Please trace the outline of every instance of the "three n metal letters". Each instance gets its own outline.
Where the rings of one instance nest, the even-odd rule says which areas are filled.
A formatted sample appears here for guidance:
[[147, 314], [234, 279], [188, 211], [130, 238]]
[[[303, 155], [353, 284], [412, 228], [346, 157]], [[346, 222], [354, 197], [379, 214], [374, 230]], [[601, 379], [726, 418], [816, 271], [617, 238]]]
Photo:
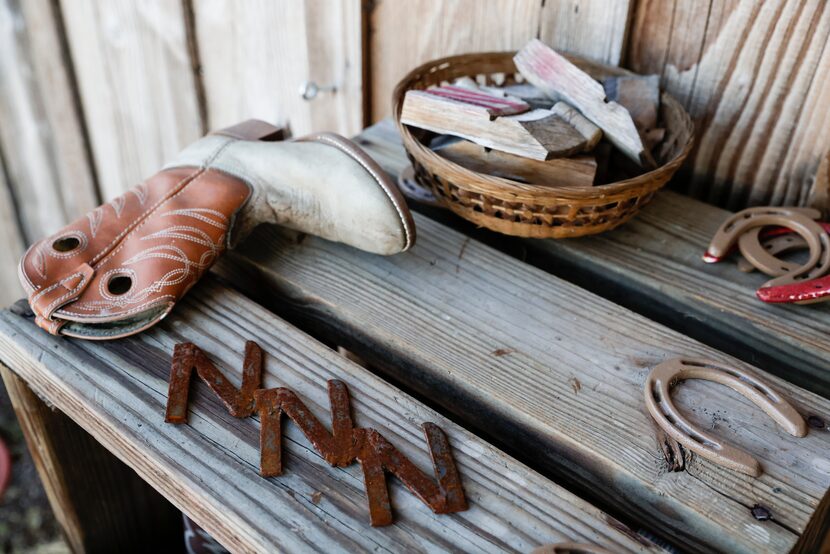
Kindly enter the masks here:
[[193, 371], [213, 390], [234, 417], [243, 418], [257, 412], [260, 418], [260, 474], [265, 477], [280, 475], [282, 471], [281, 422], [283, 413], [299, 427], [318, 453], [332, 466], [343, 467], [358, 461], [362, 468], [369, 507], [371, 526], [389, 525], [393, 520], [385, 473], [393, 473], [415, 495], [435, 513], [452, 513], [467, 510], [467, 502], [447, 438], [441, 429], [433, 423], [425, 422], [423, 428], [433, 463], [437, 483], [417, 467], [375, 429], [355, 427], [352, 419], [348, 387], [340, 380], [328, 380], [328, 388], [332, 426], [331, 432], [320, 422], [294, 392], [284, 387], [261, 389], [263, 352], [254, 341], [247, 341], [245, 351], [242, 386], [238, 389], [218, 370], [201, 349], [191, 343], [177, 344], [174, 350], [165, 420], [178, 425], [187, 421], [188, 392]]

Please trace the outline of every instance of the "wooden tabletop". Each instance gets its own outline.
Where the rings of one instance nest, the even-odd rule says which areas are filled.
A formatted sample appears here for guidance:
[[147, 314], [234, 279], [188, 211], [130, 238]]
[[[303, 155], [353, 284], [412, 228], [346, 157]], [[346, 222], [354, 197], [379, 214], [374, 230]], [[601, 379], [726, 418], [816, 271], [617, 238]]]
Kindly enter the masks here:
[[[417, 214], [418, 243], [411, 252], [386, 259], [276, 228], [262, 228], [218, 266], [161, 325], [136, 337], [102, 344], [50, 337], [25, 317], [8, 311], [0, 315], [0, 359], [37, 393], [73, 419], [227, 547], [235, 551], [302, 550], [530, 551], [535, 545], [563, 541], [589, 542], [617, 551], [658, 550], [656, 543], [691, 551], [770, 552], [817, 549], [827, 531], [830, 508], [830, 403], [827, 399], [827, 348], [820, 339], [830, 328], [830, 311], [822, 307], [772, 309], [753, 300], [751, 278], [728, 266], [712, 268], [698, 263], [698, 247], [724, 212], [664, 191], [643, 214], [621, 229], [594, 238], [560, 241], [520, 241], [478, 231], [440, 211]], [[223, 372], [239, 384], [244, 340], [256, 340], [267, 353], [265, 387], [285, 386], [296, 391], [322, 421], [328, 422], [325, 381], [335, 377], [348, 383], [358, 424], [376, 427], [428, 474], [431, 467], [419, 424], [433, 420], [447, 432], [471, 506], [468, 512], [437, 516], [391, 479], [395, 525], [370, 528], [359, 466], [335, 469], [325, 463], [293, 424], [285, 425], [286, 468], [283, 476], [265, 479], [257, 475], [259, 421], [233, 418], [203, 384], [195, 385], [188, 425], [175, 426], [163, 423], [172, 348], [177, 342], [192, 341], [208, 352]], [[744, 398], [712, 383], [686, 382], [673, 396], [692, 421], [751, 453], [765, 469], [759, 479], [732, 472], [685, 451], [682, 461], [667, 459], [642, 402], [642, 385], [650, 369], [663, 360], [683, 355], [730, 363], [758, 373], [815, 424], [804, 439], [792, 438]], [[358, 140], [392, 174], [407, 162], [390, 124], [368, 129]], [[365, 359], [371, 371], [337, 354], [317, 339], [348, 348]], [[773, 517], [758, 518], [758, 506]]]

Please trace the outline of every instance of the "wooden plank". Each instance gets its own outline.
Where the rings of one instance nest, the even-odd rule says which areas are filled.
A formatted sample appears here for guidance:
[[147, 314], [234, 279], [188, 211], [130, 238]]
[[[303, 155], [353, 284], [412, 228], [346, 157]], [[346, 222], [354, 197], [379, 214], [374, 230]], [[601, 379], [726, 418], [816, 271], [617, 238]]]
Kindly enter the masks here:
[[825, 47], [830, 39], [830, 4], [821, 0], [756, 2], [751, 0], [711, 0], [703, 3], [692, 0], [670, 2], [647, 0], [637, 3], [628, 45], [627, 64], [638, 73], [661, 73], [663, 87], [680, 99], [695, 120], [697, 145], [688, 164], [693, 173], [690, 190], [695, 196], [735, 209], [749, 205], [805, 203], [820, 157], [830, 146], [830, 114], [825, 108], [830, 97], [830, 49]]
[[182, 2], [145, 2], [81, 0], [62, 0], [61, 5], [70, 49], [103, 200], [108, 201], [155, 172], [182, 148], [202, 135], [202, 124], [187, 42]]
[[[226, 2], [222, 0], [198, 0], [193, 3], [195, 27], [201, 61], [210, 127], [221, 128], [249, 118], [257, 118], [289, 126], [295, 136], [320, 131], [335, 131], [349, 136], [362, 128], [361, 9], [359, 0], [336, 2], [309, 0], [302, 2], [273, 2], [266, 0], [254, 2]], [[299, 91], [303, 82], [314, 82], [323, 87], [334, 83], [336, 92], [321, 92], [315, 99], [303, 100]]]
[[577, 54], [590, 59], [612, 65], [619, 65], [626, 42], [632, 7], [635, 2], [628, 0], [594, 1], [555, 0], [542, 2], [539, 20], [540, 26], [536, 37], [557, 50]]
[[592, 186], [597, 170], [597, 160], [591, 155], [576, 156], [569, 158], [556, 158], [542, 162], [487, 149], [466, 140], [460, 140], [441, 147], [435, 151], [444, 158], [473, 171], [484, 173], [516, 181], [551, 186]]
[[6, 173], [3, 164], [3, 157], [0, 155], [0, 242], [3, 246], [0, 250], [0, 306], [5, 306], [24, 296], [25, 292], [20, 284], [17, 274], [17, 265], [24, 250], [24, 243], [18, 225], [16, 215], [16, 209], [5, 178]]
[[[554, 484], [251, 302], [207, 279], [162, 324], [138, 336], [110, 342], [77, 341], [53, 337], [36, 328], [32, 321], [8, 312], [0, 313], [0, 357], [36, 391], [65, 412], [232, 551], [315, 550], [328, 552], [373, 550], [394, 551], [528, 551], [542, 543], [570, 540], [600, 544], [615, 551], [647, 551], [653, 546], [610, 517]], [[204, 348], [233, 383], [240, 383], [243, 345], [247, 339], [255, 340], [265, 349], [264, 387], [285, 386], [295, 391], [323, 422], [329, 409], [325, 380], [339, 378], [349, 386], [356, 425], [376, 428], [420, 467], [431, 467], [419, 423], [432, 420], [447, 432], [471, 507], [465, 512], [438, 517], [394, 480], [389, 481], [397, 522], [389, 527], [369, 528], [361, 471], [357, 465], [336, 469], [326, 464], [294, 425], [286, 425], [284, 444], [285, 474], [268, 480], [259, 476], [259, 424], [255, 418], [231, 418], [222, 403], [200, 384], [194, 388], [188, 425], [163, 424], [172, 349], [176, 343], [189, 340]]]
[[132, 552], [170, 551], [172, 545], [182, 543], [181, 515], [173, 506], [66, 416], [48, 406], [31, 391], [22, 379], [0, 363], [0, 372], [53, 511], [64, 532], [67, 542], [74, 553], [111, 551], [115, 549]]
[[[272, 228], [262, 228], [219, 268], [230, 281], [275, 310], [280, 310], [353, 351], [390, 376], [474, 425], [482, 426], [514, 450], [621, 512], [653, 526], [688, 548], [714, 548], [734, 552], [787, 551], [803, 536], [812, 538], [828, 502], [830, 480], [827, 455], [830, 433], [813, 429], [804, 440], [789, 437], [749, 403], [721, 387], [699, 382], [686, 382], [676, 396], [694, 422], [717, 432], [758, 458], [766, 470], [758, 480], [728, 471], [687, 453], [684, 472], [670, 472], [642, 403], [642, 385], [649, 370], [660, 361], [681, 355], [737, 363], [733, 358], [502, 254], [417, 214], [418, 244], [410, 253], [389, 258], [374, 257], [306, 236], [299, 241]], [[765, 377], [806, 415], [830, 420], [830, 402], [773, 376]], [[370, 133], [357, 140], [387, 168], [401, 163], [400, 152], [381, 142], [377, 151]], [[757, 521], [749, 511], [757, 503], [775, 513], [773, 520]]]
[[758, 273], [739, 272], [735, 257], [715, 265], [703, 263], [701, 257], [714, 233], [730, 212], [667, 191], [661, 193], [632, 222], [613, 232], [586, 239], [528, 244], [530, 263], [547, 267], [557, 266], [568, 279], [592, 284], [587, 286], [632, 308], [752, 363], [820, 395], [830, 398], [830, 376], [827, 371], [830, 355], [826, 337], [830, 327], [830, 304], [818, 304], [810, 307], [766, 304], [756, 299], [755, 290], [768, 278]]
[[487, 108], [445, 99], [425, 91], [411, 90], [406, 93], [401, 113], [401, 123], [442, 134], [449, 134], [467, 139], [485, 147], [539, 161], [543, 161], [584, 151], [588, 143], [586, 138], [564, 119], [550, 110], [539, 109], [512, 116], [491, 118]]
[[516, 66], [524, 77], [532, 84], [553, 98], [561, 98], [578, 110], [587, 118], [602, 129], [603, 135], [617, 147], [621, 152], [640, 165], [654, 165], [653, 161], [643, 145], [640, 135], [628, 110], [615, 102], [608, 99], [603, 86], [587, 73], [579, 68], [553, 49], [538, 40], [532, 40], [519, 51], [514, 58]]
[[[734, 259], [718, 264], [703, 264], [701, 257], [714, 233], [730, 212], [670, 191], [662, 191], [633, 220], [617, 230], [596, 236], [557, 241], [515, 240], [485, 232], [476, 236], [520, 253], [524, 261], [553, 272], [592, 291], [820, 395], [830, 398], [830, 348], [825, 339], [830, 329], [830, 304], [819, 304], [808, 307], [764, 304], [755, 298], [754, 291], [765, 279], [758, 273], [748, 274], [738, 271]], [[357, 140], [390, 172], [396, 174], [408, 164], [396, 128], [389, 120], [366, 130]]]
[[26, 242], [30, 242], [55, 231], [99, 204], [71, 76], [72, 68], [67, 66], [59, 12], [50, 0], [34, 0], [24, 2], [3, 1], [0, 5], [0, 99], [0, 144], [14, 196], [18, 199], [19, 217]]
[[537, 37], [553, 47], [608, 63], [617, 64], [625, 41], [630, 0], [615, 0], [611, 3], [599, 0], [540, 2], [536, 0], [491, 0], [485, 9], [477, 0], [463, 0], [452, 2], [436, 2], [429, 0], [410, 0], [405, 2], [385, 1], [373, 3], [369, 49], [371, 92], [371, 121], [377, 121], [391, 115], [392, 92], [398, 81], [409, 71], [431, 59], [460, 53], [517, 50], [531, 38]]

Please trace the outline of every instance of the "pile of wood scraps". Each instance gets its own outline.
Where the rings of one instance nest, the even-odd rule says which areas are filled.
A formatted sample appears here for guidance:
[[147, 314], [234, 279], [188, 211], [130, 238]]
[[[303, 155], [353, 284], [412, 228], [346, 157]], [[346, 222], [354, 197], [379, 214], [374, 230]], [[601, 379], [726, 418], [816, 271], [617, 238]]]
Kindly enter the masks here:
[[401, 112], [401, 123], [430, 132], [424, 143], [442, 157], [469, 170], [517, 182], [555, 187], [590, 187], [634, 177], [657, 167], [654, 151], [667, 134], [660, 121], [659, 76], [613, 75], [598, 81], [539, 40], [533, 40], [513, 58], [519, 73], [515, 79], [507, 79], [500, 87], [482, 84], [471, 77], [459, 77], [452, 82], [406, 92]]

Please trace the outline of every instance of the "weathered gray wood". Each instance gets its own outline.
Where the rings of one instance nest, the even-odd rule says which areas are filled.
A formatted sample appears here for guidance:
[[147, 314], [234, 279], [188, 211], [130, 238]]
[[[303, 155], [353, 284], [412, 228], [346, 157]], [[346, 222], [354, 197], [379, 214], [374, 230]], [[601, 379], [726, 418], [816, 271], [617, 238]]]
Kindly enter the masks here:
[[0, 306], [6, 306], [22, 296], [25, 292], [19, 282], [16, 269], [19, 258], [23, 253], [24, 243], [15, 215], [15, 206], [6, 181], [2, 159], [0, 159], [0, 246], [0, 297]]
[[202, 135], [202, 124], [187, 42], [183, 2], [144, 2], [81, 0], [60, 0], [70, 53], [76, 76], [103, 200], [108, 201], [154, 173], [183, 147]]
[[625, 64], [640, 74], [660, 73], [662, 87], [680, 101], [695, 121], [696, 144], [685, 165], [693, 173], [690, 193], [737, 210], [749, 205], [805, 203], [820, 159], [830, 146], [830, 111], [825, 109], [830, 98], [830, 3], [820, 0], [758, 2], [734, 0], [643, 0], [636, 3], [629, 34]]
[[[540, 543], [574, 540], [601, 544], [615, 551], [644, 551], [653, 546], [618, 522], [337, 354], [238, 294], [213, 284], [207, 279], [161, 325], [134, 338], [101, 343], [55, 338], [36, 328], [31, 321], [6, 311], [0, 314], [0, 357], [38, 393], [59, 407], [232, 551], [314, 550], [321, 551], [529, 551]], [[431, 467], [420, 424], [432, 420], [447, 432], [471, 506], [468, 512], [438, 517], [394, 480], [389, 480], [397, 523], [387, 528], [370, 528], [359, 466], [336, 469], [326, 464], [292, 423], [285, 429], [285, 474], [269, 480], [259, 477], [258, 423], [255, 418], [235, 419], [201, 383], [193, 389], [189, 424], [178, 426], [163, 423], [171, 353], [176, 342], [191, 341], [204, 348], [234, 382], [240, 383], [244, 340], [256, 340], [266, 351], [264, 387], [286, 386], [296, 391], [322, 421], [329, 421], [325, 380], [338, 377], [349, 385], [356, 424], [375, 427], [424, 470]]]
[[0, 5], [0, 144], [10, 178], [10, 185], [17, 199], [24, 237], [30, 242], [55, 231], [98, 205], [96, 190], [77, 103], [61, 35], [59, 10], [51, 0], [3, 0]]
[[[520, 249], [526, 261], [550, 271], [610, 299], [820, 395], [830, 398], [830, 342], [826, 341], [830, 328], [830, 303], [807, 306], [768, 305], [756, 300], [753, 291], [765, 281], [759, 273], [746, 274], [737, 270], [734, 258], [719, 264], [704, 264], [701, 257], [716, 229], [730, 213], [726, 211], [669, 191], [662, 191], [637, 217], [619, 229], [596, 236], [556, 241], [507, 239]], [[389, 172], [395, 174], [408, 163], [394, 125], [386, 120], [368, 129], [357, 139]], [[495, 238], [492, 233], [484, 238]]]
[[[281, 2], [262, 0], [255, 2], [228, 2], [221, 0], [198, 0], [193, 2], [194, 21], [201, 61], [210, 127], [218, 129], [252, 117], [289, 126], [294, 136], [316, 131], [335, 131], [349, 136], [362, 128], [361, 5], [360, 0]], [[314, 99], [304, 100], [299, 91], [302, 84], [311, 80], [321, 86], [336, 85], [337, 91], [321, 92]]]
[[[262, 228], [220, 267], [223, 275], [273, 309], [282, 311], [349, 348], [412, 389], [508, 444], [511, 448], [619, 510], [662, 531], [688, 547], [750, 552], [790, 550], [802, 535], [810, 536], [830, 498], [830, 432], [813, 429], [804, 440], [792, 438], [745, 400], [712, 383], [688, 382], [675, 395], [697, 425], [713, 429], [760, 460], [765, 472], [759, 479], [737, 474], [686, 453], [684, 472], [671, 472], [642, 404], [642, 386], [649, 369], [672, 356], [696, 356], [738, 364], [737, 360], [480, 244], [424, 217], [416, 216], [418, 243], [410, 253], [383, 259], [307, 236], [297, 240], [272, 228]], [[765, 377], [804, 414], [830, 420], [830, 402], [772, 376]], [[756, 503], [770, 508], [774, 519], [758, 522], [749, 511]], [[381, 164], [393, 150], [381, 144]], [[364, 135], [363, 146], [375, 152]]]
[[534, 264], [556, 267], [568, 277], [650, 316], [762, 367], [766, 370], [825, 397], [830, 397], [830, 341], [830, 303], [805, 306], [764, 304], [755, 297], [755, 290], [766, 280], [762, 274], [739, 272], [735, 256], [718, 264], [705, 264], [701, 257], [717, 227], [732, 213], [671, 192], [663, 192], [631, 222], [620, 229], [600, 236], [576, 240], [527, 244], [529, 260]]
[[53, 511], [63, 530], [66, 540], [75, 554], [113, 551], [126, 552], [144, 552], [175, 551], [182, 538], [181, 514], [175, 508], [132, 471], [62, 413], [49, 407], [31, 391], [22, 379], [0, 363], [0, 372]]
[[368, 36], [372, 122], [389, 116], [392, 108], [392, 93], [396, 84], [408, 71], [432, 59], [460, 53], [503, 51], [519, 49], [531, 38], [537, 37], [555, 48], [609, 64], [619, 64], [625, 42], [631, 8], [634, 3], [629, 0], [581, 0], [577, 3], [558, 1], [540, 2], [536, 0], [490, 0], [485, 10], [477, 0], [438, 2], [431, 0], [369, 2], [372, 33]]

